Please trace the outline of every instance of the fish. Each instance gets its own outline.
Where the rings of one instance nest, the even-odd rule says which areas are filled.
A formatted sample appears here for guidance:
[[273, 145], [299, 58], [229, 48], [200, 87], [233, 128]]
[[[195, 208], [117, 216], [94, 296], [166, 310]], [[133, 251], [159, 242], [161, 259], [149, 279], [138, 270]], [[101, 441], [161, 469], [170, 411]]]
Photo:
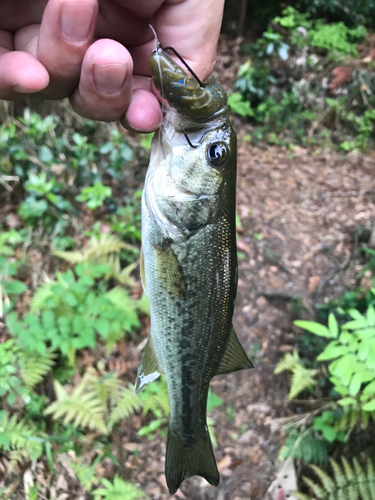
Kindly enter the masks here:
[[149, 299], [151, 324], [149, 337], [138, 370], [135, 390], [137, 394], [164, 372], [170, 403], [170, 419], [168, 427], [165, 466], [166, 481], [171, 494], [175, 493], [184, 479], [196, 475], [204, 477], [211, 485], [217, 486], [220, 479], [206, 420], [207, 398], [211, 379], [216, 375], [253, 367], [238, 339], [232, 325], [232, 320], [238, 280], [235, 223], [236, 167], [236, 135], [230, 123], [230, 111], [225, 90], [218, 84], [202, 84], [196, 76], [187, 72], [158, 44], [149, 59], [154, 84], [168, 104], [163, 113], [163, 122], [153, 139], [142, 199], [142, 236], [141, 277], [144, 290]]

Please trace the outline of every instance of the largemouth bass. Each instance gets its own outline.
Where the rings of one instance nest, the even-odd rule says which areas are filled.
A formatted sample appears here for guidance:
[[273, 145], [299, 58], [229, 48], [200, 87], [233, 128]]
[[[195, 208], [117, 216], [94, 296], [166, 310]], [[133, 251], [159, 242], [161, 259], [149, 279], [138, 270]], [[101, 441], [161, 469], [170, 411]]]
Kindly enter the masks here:
[[154, 83], [171, 107], [164, 112], [163, 123], [153, 140], [149, 167], [147, 172], [142, 201], [142, 242], [143, 254], [141, 268], [143, 285], [150, 302], [151, 332], [137, 375], [136, 393], [164, 372], [167, 384], [171, 411], [168, 430], [165, 471], [169, 491], [175, 493], [185, 478], [199, 474], [215, 487], [219, 482], [219, 475], [206, 422], [206, 408], [210, 379], [216, 375], [253, 367], [231, 326], [237, 285], [237, 265], [235, 221], [236, 157], [236, 135], [230, 123], [226, 91], [218, 85], [204, 86], [175, 63], [159, 46], [152, 54], [150, 61]]

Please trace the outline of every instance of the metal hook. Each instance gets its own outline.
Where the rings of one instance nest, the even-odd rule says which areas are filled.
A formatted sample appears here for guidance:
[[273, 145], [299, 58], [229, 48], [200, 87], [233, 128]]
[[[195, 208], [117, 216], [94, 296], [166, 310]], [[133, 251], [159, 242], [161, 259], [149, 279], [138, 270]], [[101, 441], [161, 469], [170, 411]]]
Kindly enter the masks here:
[[190, 146], [190, 147], [195, 148], [199, 147], [199, 145], [201, 145], [205, 136], [205, 133], [203, 133], [197, 144], [194, 145], [190, 140], [190, 139], [184, 129], [183, 125], [181, 125], [181, 129], [187, 141]]

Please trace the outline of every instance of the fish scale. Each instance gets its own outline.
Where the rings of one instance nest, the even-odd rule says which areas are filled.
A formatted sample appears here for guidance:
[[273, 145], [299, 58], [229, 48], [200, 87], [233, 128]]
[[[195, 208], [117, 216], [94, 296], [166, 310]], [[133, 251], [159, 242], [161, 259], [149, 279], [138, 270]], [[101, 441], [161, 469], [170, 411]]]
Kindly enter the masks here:
[[171, 410], [168, 430], [166, 460], [166, 479], [170, 492], [174, 493], [184, 479], [193, 475], [201, 475], [214, 485], [218, 484], [219, 476], [206, 423], [206, 408], [210, 381], [214, 375], [252, 367], [233, 330], [232, 320], [237, 284], [237, 266], [235, 220], [236, 160], [236, 136], [230, 124], [225, 90], [215, 85], [215, 100], [212, 99], [212, 88], [202, 87], [182, 70], [159, 46], [151, 56], [150, 63], [156, 88], [163, 90], [169, 104], [175, 108], [165, 110], [162, 126], [153, 139], [151, 154], [142, 200], [142, 253], [141, 272], [144, 289], [149, 298], [151, 326], [149, 339], [138, 371], [136, 393], [164, 372], [167, 385]]

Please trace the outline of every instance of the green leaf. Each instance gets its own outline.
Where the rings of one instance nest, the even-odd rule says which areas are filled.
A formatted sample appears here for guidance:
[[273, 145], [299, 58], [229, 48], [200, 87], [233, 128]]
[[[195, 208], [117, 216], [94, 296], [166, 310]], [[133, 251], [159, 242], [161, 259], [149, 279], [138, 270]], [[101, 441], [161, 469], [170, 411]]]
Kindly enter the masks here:
[[364, 405], [363, 408], [364, 411], [375, 411], [375, 399], [372, 400]]
[[375, 310], [373, 306], [372, 305], [368, 308], [367, 313], [367, 321], [369, 326], [375, 326]]
[[366, 328], [368, 325], [367, 319], [363, 317], [362, 318], [356, 319], [348, 322], [343, 325], [342, 328], [344, 330], [355, 330], [363, 328]]
[[325, 326], [319, 323], [311, 321], [299, 320], [295, 321], [294, 320], [294, 324], [299, 327], [304, 329], [316, 335], [324, 337], [331, 338], [333, 337], [332, 334], [329, 329]]
[[77, 305], [78, 303], [78, 301], [74, 294], [70, 292], [69, 292], [64, 295], [64, 299], [67, 304], [73, 307]]
[[375, 394], [375, 380], [374, 380], [364, 388], [363, 393], [363, 394], [370, 395]]
[[318, 361], [322, 361], [336, 358], [345, 354], [349, 352], [349, 348], [347, 346], [339, 345], [338, 345], [337, 341], [333, 341], [328, 344], [324, 350], [317, 358]]
[[362, 380], [361, 374], [359, 372], [355, 372], [353, 376], [350, 383], [349, 388], [349, 392], [351, 396], [356, 396], [361, 388]]
[[334, 375], [339, 378], [344, 386], [348, 386], [350, 380], [354, 370], [355, 357], [352, 355], [345, 355], [340, 358], [332, 363], [329, 367], [329, 371]]
[[335, 315], [332, 313], [330, 313], [328, 319], [328, 328], [333, 338], [337, 338], [339, 333], [339, 329], [337, 321]]
[[96, 321], [95, 326], [95, 327], [98, 332], [103, 338], [107, 338], [109, 333], [110, 328], [110, 324], [108, 320], [101, 318], [100, 318]]
[[342, 406], [356, 405], [357, 403], [356, 399], [352, 397], [346, 397], [348, 398], [344, 398], [338, 401], [338, 403]]
[[11, 295], [13, 294], [17, 295], [23, 293], [27, 288], [27, 286], [23, 282], [16, 280], [11, 280], [13, 281], [7, 280], [3, 280], [2, 283], [7, 294]]
[[209, 390], [207, 401], [207, 410], [208, 412], [212, 411], [215, 407], [221, 406], [223, 403], [223, 399], [218, 396], [214, 393], [210, 391]]

